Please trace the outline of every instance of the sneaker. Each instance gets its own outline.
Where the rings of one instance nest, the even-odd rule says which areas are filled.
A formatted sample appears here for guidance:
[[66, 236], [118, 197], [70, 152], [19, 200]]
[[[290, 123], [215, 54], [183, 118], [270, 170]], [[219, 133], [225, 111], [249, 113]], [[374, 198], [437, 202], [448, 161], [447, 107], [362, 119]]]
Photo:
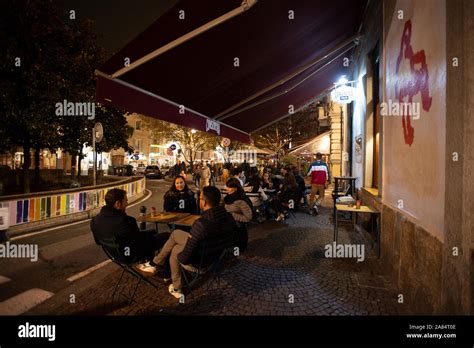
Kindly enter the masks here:
[[314, 208], [313, 210], [312, 208], [308, 210], [308, 214], [310, 215], [314, 215]]
[[319, 210], [318, 205], [315, 205], [314, 207], [314, 211], [316, 215], [319, 214]]
[[174, 296], [175, 298], [180, 299], [183, 295], [182, 291], [174, 289], [173, 284], [170, 284], [168, 289], [170, 294]]
[[136, 265], [135, 268], [139, 273], [145, 276], [151, 276], [155, 274], [157, 269], [148, 262], [147, 263], [141, 264]]
[[278, 222], [279, 222], [284, 220], [285, 216], [283, 213], [280, 213], [276, 219], [274, 220]]

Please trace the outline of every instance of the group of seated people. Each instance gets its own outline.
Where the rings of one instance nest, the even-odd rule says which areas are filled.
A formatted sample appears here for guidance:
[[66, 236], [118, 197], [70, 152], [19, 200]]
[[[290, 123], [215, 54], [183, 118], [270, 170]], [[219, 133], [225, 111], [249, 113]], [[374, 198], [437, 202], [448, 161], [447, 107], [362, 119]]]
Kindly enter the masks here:
[[[302, 177], [291, 172], [288, 167], [281, 171], [282, 178], [271, 178], [269, 173], [264, 173], [261, 178], [254, 172], [249, 179], [242, 177], [242, 171], [236, 170], [226, 182], [226, 194], [223, 198], [219, 189], [213, 186], [206, 186], [201, 191], [198, 205], [194, 193], [180, 175], [175, 178], [171, 187], [164, 195], [164, 211], [169, 212], [179, 212], [195, 214], [199, 211], [203, 214], [189, 229], [176, 229], [170, 233], [158, 233], [154, 230], [140, 231], [135, 218], [124, 213], [128, 203], [126, 192], [120, 189], [109, 190], [105, 197], [106, 204], [91, 222], [91, 229], [97, 243], [107, 247], [111, 241], [117, 246], [113, 251], [113, 257], [120, 262], [129, 264], [142, 262], [136, 268], [141, 273], [156, 274], [165, 279], [171, 278], [172, 282], [169, 286], [169, 292], [178, 299], [182, 296], [183, 286], [181, 276], [181, 268], [197, 264], [195, 258], [201, 242], [212, 238], [227, 237], [232, 241], [232, 246], [238, 247], [241, 253], [246, 249], [248, 241], [247, 223], [253, 219], [254, 212], [259, 210], [265, 216], [272, 210], [278, 222], [283, 220], [288, 209], [296, 208], [304, 196], [305, 185]], [[264, 190], [274, 190], [271, 198]], [[253, 193], [247, 197], [247, 193]]]
[[[225, 247], [238, 247], [241, 253], [247, 248], [248, 236], [246, 225], [252, 218], [252, 204], [235, 178], [230, 178], [228, 182], [228, 194], [224, 199], [224, 205], [221, 204], [221, 193], [219, 189], [213, 186], [204, 187], [200, 193], [199, 206], [202, 216], [194, 222], [189, 231], [181, 229], [176, 229], [170, 233], [158, 233], [154, 230], [139, 231], [136, 219], [126, 214], [125, 210], [128, 204], [126, 192], [120, 189], [113, 189], [108, 191], [105, 197], [106, 204], [91, 222], [91, 229], [97, 244], [105, 246], [117, 261], [128, 264], [137, 263], [136, 270], [145, 275], [156, 274], [167, 281], [170, 277], [172, 282], [168, 287], [170, 294], [179, 299], [183, 294], [181, 267], [193, 271], [193, 266], [201, 263], [196, 259], [201, 242], [213, 239], [220, 239], [227, 240], [232, 244]], [[185, 212], [195, 214], [197, 210], [196, 200], [194, 194], [188, 187], [182, 177], [176, 177], [170, 189], [164, 196], [164, 211]], [[221, 253], [216, 253], [213, 258], [219, 257]], [[212, 263], [213, 259], [208, 259], [206, 263]]]

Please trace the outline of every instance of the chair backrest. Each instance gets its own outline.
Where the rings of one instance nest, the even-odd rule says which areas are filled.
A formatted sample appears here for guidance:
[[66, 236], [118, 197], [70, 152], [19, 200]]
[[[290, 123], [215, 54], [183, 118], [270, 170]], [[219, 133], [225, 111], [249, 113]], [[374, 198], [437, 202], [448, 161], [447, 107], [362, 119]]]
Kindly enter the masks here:
[[197, 250], [194, 255], [191, 263], [196, 267], [200, 268], [209, 266], [211, 264], [219, 258], [224, 250], [233, 246], [234, 239], [232, 234], [227, 235], [222, 235], [210, 237], [203, 240], [199, 242]]

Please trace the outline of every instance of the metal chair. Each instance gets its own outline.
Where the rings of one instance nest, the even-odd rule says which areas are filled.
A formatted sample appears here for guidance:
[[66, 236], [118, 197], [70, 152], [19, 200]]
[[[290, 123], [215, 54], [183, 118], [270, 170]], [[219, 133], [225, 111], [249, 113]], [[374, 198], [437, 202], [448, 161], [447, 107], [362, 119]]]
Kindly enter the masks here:
[[205, 275], [210, 274], [210, 280], [207, 285], [205, 292], [207, 292], [214, 281], [217, 281], [219, 285], [222, 274], [222, 265], [225, 261], [232, 253], [231, 248], [234, 248], [234, 236], [231, 235], [227, 236], [220, 236], [215, 238], [211, 238], [201, 241], [194, 259], [198, 263], [186, 265], [181, 264], [181, 272], [189, 294], [191, 292], [198, 281]]
[[143, 283], [148, 284], [156, 289], [160, 288], [159, 287], [137, 271], [134, 267], [139, 264], [138, 262], [130, 263], [123, 262], [118, 259], [118, 256], [122, 254], [120, 254], [120, 248], [118, 244], [114, 239], [106, 240], [97, 240], [94, 235], [95, 243], [101, 246], [104, 252], [110, 260], [111, 260], [121, 268], [122, 268], [122, 272], [120, 277], [114, 288], [112, 295], [112, 299], [113, 299], [123, 279], [124, 274], [128, 273], [137, 279], [137, 282], [135, 286], [132, 294], [126, 295], [122, 292], [121, 295], [128, 299], [129, 301], [128, 305], [131, 305], [134, 299], [137, 290], [140, 284]]

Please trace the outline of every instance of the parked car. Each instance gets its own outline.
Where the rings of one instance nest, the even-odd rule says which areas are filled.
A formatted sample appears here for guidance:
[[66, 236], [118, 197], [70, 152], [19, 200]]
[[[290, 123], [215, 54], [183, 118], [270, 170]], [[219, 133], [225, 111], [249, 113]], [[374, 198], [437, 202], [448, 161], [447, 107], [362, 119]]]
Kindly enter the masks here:
[[149, 179], [162, 179], [163, 177], [162, 173], [157, 165], [149, 165], [151, 166], [146, 166], [144, 173], [145, 177]]
[[136, 167], [134, 169], [134, 175], [143, 175], [145, 171], [146, 167], [143, 163], [138, 163]]

